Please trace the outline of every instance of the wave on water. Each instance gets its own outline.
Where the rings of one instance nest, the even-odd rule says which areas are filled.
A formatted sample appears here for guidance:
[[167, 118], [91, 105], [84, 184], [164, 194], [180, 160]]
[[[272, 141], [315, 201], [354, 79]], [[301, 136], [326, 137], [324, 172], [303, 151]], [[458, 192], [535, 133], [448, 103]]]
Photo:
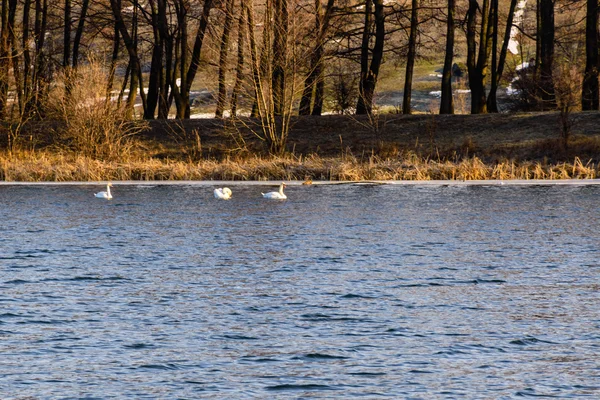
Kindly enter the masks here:
[[340, 390], [340, 388], [333, 387], [333, 386], [317, 384], [281, 384], [279, 385], [268, 386], [264, 389], [271, 391], [312, 391], [333, 390]]
[[334, 360], [345, 359], [349, 359], [350, 357], [343, 356], [333, 355], [322, 353], [309, 353], [302, 356], [292, 358], [295, 359], [299, 359], [318, 360]]

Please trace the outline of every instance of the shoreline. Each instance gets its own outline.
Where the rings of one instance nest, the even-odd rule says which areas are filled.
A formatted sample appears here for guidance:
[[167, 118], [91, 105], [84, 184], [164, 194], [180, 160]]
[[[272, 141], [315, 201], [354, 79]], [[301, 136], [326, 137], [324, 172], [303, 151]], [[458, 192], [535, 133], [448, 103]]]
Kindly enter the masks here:
[[486, 163], [476, 156], [464, 159], [437, 161], [410, 154], [386, 158], [371, 156], [360, 159], [353, 156], [325, 158], [314, 155], [307, 157], [250, 157], [237, 159], [188, 161], [180, 161], [153, 159], [137, 159], [117, 161], [101, 161], [81, 156], [37, 152], [21, 154], [17, 157], [0, 157], [0, 182], [78, 182], [123, 181], [146, 182], [175, 181], [241, 182], [256, 181], [260, 182], [273, 181], [374, 182], [414, 181], [418, 182], [469, 181], [549, 180], [587, 180], [600, 178], [600, 164], [589, 160], [585, 162], [576, 157], [572, 162], [549, 163], [536, 161], [519, 162], [506, 160], [493, 163]]
[[0, 181], [22, 182], [175, 181], [298, 181], [309, 179], [316, 181], [414, 181], [533, 180], [590, 179], [600, 178], [600, 112], [575, 112], [571, 117], [574, 124], [567, 143], [560, 139], [556, 113], [455, 115], [420, 114], [414, 115], [381, 114], [373, 121], [364, 116], [295, 117], [290, 129], [285, 156], [269, 155], [265, 145], [248, 126], [233, 126], [230, 119], [149, 121], [146, 128], [134, 136], [121, 154], [105, 150], [92, 158], [80, 154], [47, 125], [33, 124], [22, 132], [16, 147], [9, 151], [6, 144], [0, 143]]
[[[467, 180], [463, 181], [455, 180], [425, 180], [421, 181], [413, 180], [396, 181], [398, 180], [386, 181], [373, 180], [367, 181], [314, 181], [307, 186], [301, 181], [284, 181], [289, 186], [302, 186], [306, 187], [317, 186], [356, 185], [356, 186], [375, 185], [406, 186], [428, 186], [432, 187], [439, 186], [595, 186], [600, 185], [600, 178], [589, 179], [565, 179], [551, 180], [537, 179], [525, 180], [521, 179], [507, 180]], [[155, 181], [129, 181], [87, 181], [53, 182], [0, 181], [0, 186], [90, 186], [105, 185], [109, 182], [116, 186], [190, 186], [207, 187], [228, 185], [229, 186], [276, 186], [280, 184], [280, 180], [260, 181]]]
[[577, 158], [571, 163], [552, 164], [503, 162], [496, 164], [485, 164], [475, 157], [458, 162], [441, 162], [418, 159], [389, 159], [364, 161], [337, 159], [314, 159], [303, 161], [284, 159], [258, 159], [246, 161], [208, 162], [189, 163], [183, 162], [164, 163], [154, 160], [131, 163], [104, 163], [92, 160], [80, 159], [53, 164], [49, 159], [29, 159], [13, 163], [0, 159], [0, 182], [92, 182], [109, 181], [158, 182], [169, 181], [198, 182], [301, 181], [310, 180], [314, 182], [389, 182], [407, 181], [422, 182], [517, 181], [593, 180], [600, 177], [600, 165], [590, 162], [585, 164]]

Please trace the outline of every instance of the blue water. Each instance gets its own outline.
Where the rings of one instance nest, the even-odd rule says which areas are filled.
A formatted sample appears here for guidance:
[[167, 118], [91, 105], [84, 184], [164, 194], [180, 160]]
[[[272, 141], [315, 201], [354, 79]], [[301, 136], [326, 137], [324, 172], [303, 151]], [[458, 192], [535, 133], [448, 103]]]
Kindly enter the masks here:
[[239, 399], [320, 398], [503, 399], [519, 397], [600, 398], [600, 186], [544, 186], [346, 185], [288, 186], [286, 202], [263, 200], [259, 192], [273, 189], [265, 185], [234, 185], [232, 201], [214, 200], [211, 185], [114, 185], [112, 201], [94, 199], [93, 193], [103, 188], [88, 185], [0, 186], [0, 398], [192, 398]]

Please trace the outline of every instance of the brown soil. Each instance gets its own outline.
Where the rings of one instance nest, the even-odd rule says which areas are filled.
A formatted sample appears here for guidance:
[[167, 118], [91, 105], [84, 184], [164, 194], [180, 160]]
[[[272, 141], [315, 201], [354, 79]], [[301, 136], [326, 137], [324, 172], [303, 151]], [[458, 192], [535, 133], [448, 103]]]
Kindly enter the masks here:
[[[560, 119], [558, 113], [540, 113], [461, 115], [418, 114], [414, 115], [383, 114], [370, 119], [366, 116], [347, 116], [337, 115], [298, 117], [293, 118], [288, 140], [287, 151], [298, 158], [316, 154], [322, 157], [337, 157], [351, 155], [360, 159], [374, 155], [384, 158], [393, 158], [413, 153], [422, 158], [454, 161], [475, 156], [487, 163], [493, 163], [505, 160], [554, 162], [571, 161], [576, 157], [584, 161], [600, 162], [600, 112], [581, 112], [571, 114], [572, 132], [566, 151], [560, 139]], [[146, 156], [171, 160], [212, 159], [216, 160], [254, 155], [267, 155], [266, 146], [253, 132], [261, 132], [256, 122], [249, 119], [239, 120], [234, 124], [231, 119], [194, 119], [190, 120], [149, 121], [148, 129], [138, 137]], [[31, 125], [21, 136], [21, 142], [25, 148], [40, 149], [55, 145], [52, 134], [58, 127], [45, 123]], [[0, 134], [0, 147], [5, 147], [8, 135]]]
[[[316, 154], [323, 157], [334, 157], [351, 154], [357, 157], [376, 155], [383, 157], [392, 157], [412, 152], [420, 156], [449, 160], [475, 156], [490, 162], [508, 159], [520, 161], [545, 160], [551, 162], [572, 160], [575, 156], [583, 160], [600, 161], [600, 112], [581, 112], [570, 115], [572, 126], [569, 144], [566, 151], [560, 139], [560, 119], [558, 113], [498, 114], [475, 115], [438, 115], [430, 114], [410, 115], [384, 114], [370, 120], [365, 116], [345, 116], [333, 115], [318, 117], [296, 117], [292, 121], [288, 142], [288, 151], [297, 156]], [[226, 156], [249, 154], [265, 154], [266, 146], [251, 130], [259, 131], [259, 126], [249, 127], [253, 121], [245, 120], [233, 125], [230, 120], [207, 119], [196, 119], [183, 121], [151, 121], [149, 130], [142, 135], [149, 149], [160, 158], [180, 158], [182, 153], [201, 152], [203, 157], [220, 159]]]

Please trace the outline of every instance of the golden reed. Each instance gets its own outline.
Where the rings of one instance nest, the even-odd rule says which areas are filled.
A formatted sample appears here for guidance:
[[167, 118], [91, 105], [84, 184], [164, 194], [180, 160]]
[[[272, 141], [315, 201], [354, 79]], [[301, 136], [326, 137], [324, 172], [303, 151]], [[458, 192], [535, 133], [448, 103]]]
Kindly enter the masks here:
[[0, 153], [0, 181], [47, 182], [117, 180], [232, 180], [238, 181], [251, 180], [302, 180], [309, 178], [316, 180], [349, 181], [372, 180], [466, 180], [555, 179], [593, 179], [599, 176], [599, 165], [591, 162], [584, 163], [577, 157], [572, 162], [550, 163], [503, 161], [489, 165], [476, 157], [455, 161], [438, 161], [420, 158], [415, 155], [391, 158], [370, 157], [362, 159], [346, 155], [342, 157], [328, 158], [313, 155], [305, 157], [288, 156], [284, 157], [264, 157], [252, 156], [238, 159], [228, 158], [221, 161], [205, 160], [191, 161], [132, 158], [122, 161], [101, 161], [82, 156], [44, 151], [21, 151], [9, 153]]

